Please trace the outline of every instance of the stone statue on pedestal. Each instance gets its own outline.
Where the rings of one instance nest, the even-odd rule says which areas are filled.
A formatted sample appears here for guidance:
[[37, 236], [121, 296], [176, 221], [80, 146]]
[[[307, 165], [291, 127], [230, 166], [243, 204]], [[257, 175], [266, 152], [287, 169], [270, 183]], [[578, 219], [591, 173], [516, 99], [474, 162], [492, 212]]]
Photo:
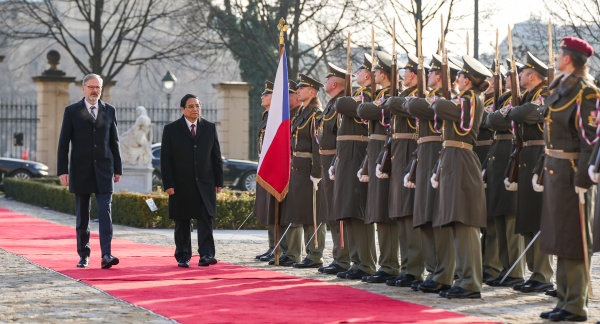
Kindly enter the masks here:
[[151, 148], [151, 139], [149, 138], [151, 127], [151, 121], [147, 114], [145, 107], [139, 105], [136, 109], [137, 117], [134, 125], [120, 136], [120, 144], [122, 160], [123, 164], [136, 165], [150, 165], [152, 161]]

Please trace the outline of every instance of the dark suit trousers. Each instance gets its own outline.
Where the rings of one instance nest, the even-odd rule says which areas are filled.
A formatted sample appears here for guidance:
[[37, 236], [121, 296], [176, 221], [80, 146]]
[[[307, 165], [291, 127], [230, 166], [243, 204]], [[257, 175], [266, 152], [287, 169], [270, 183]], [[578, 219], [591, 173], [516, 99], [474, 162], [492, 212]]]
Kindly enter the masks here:
[[[204, 205], [198, 213], [197, 223], [198, 247], [198, 253], [201, 257], [206, 255], [215, 256], [215, 245], [213, 235], [213, 218], [208, 213]], [[191, 219], [175, 219], [175, 230], [174, 235], [176, 247], [174, 256], [179, 261], [189, 261], [192, 257], [191, 234], [190, 229]]]
[[[76, 200], [76, 223], [77, 249], [79, 256], [82, 258], [90, 256], [90, 232], [89, 225], [91, 205], [91, 194], [75, 194]], [[99, 194], [95, 194], [98, 208], [99, 233], [101, 250], [102, 256], [106, 254], [111, 254], [111, 244], [113, 233], [111, 211], [112, 193], [105, 193]]]

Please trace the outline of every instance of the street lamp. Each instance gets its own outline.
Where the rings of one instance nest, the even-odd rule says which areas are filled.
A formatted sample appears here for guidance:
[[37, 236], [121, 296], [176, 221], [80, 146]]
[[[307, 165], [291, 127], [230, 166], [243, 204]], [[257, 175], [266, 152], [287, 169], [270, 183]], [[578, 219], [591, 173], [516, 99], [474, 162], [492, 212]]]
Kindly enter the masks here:
[[175, 84], [177, 81], [176, 77], [169, 71], [167, 71], [166, 75], [162, 78], [162, 82], [163, 90], [166, 94], [167, 102], [167, 107], [170, 107], [170, 103], [171, 95], [172, 91], [174, 90]]

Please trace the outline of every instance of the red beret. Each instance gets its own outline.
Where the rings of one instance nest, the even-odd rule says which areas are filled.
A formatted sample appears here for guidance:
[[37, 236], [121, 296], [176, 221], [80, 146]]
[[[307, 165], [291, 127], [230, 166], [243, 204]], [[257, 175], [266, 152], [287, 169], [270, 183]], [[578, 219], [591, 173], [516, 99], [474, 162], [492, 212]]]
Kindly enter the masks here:
[[560, 47], [566, 48], [569, 49], [580, 52], [588, 57], [592, 56], [594, 53], [594, 51], [591, 45], [584, 40], [579, 38], [573, 37], [563, 37], [560, 43]]

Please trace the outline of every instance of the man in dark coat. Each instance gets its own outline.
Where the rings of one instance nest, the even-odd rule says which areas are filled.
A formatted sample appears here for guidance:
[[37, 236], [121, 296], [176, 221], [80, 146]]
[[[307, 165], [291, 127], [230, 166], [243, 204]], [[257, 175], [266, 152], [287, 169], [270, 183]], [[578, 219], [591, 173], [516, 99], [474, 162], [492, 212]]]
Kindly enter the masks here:
[[593, 55], [593, 48], [584, 40], [574, 37], [566, 37], [561, 40], [558, 54], [556, 58], [557, 68], [562, 74], [555, 79], [549, 87], [552, 93], [547, 99], [541, 111], [545, 116], [544, 130], [545, 152], [544, 168], [545, 172], [543, 193], [540, 244], [540, 251], [557, 256], [556, 278], [558, 301], [554, 309], [541, 313], [540, 317], [554, 321], [588, 321], [588, 288], [590, 277], [591, 238], [589, 234], [590, 211], [593, 200], [593, 190], [587, 191], [593, 183], [588, 174], [588, 165], [594, 142], [598, 140], [596, 114], [598, 108], [597, 103], [600, 94], [593, 84], [587, 77], [587, 59]]
[[[122, 168], [117, 127], [116, 111], [114, 107], [99, 100], [101, 93], [103, 81], [99, 75], [89, 74], [84, 77], [82, 89], [85, 97], [80, 101], [65, 108], [64, 116], [58, 146], [57, 173], [62, 184], [69, 187], [69, 191], [75, 194], [76, 202], [76, 221], [77, 249], [80, 259], [77, 267], [83, 268], [89, 266], [90, 248], [89, 241], [90, 233], [89, 226], [91, 193], [95, 193], [98, 209], [99, 231], [102, 260], [101, 267], [108, 268], [119, 263], [119, 259], [111, 255], [111, 242], [113, 234], [111, 212], [111, 207], [113, 184], [119, 181], [122, 174]], [[71, 144], [71, 152], [69, 161], [69, 148]]]
[[175, 239], [176, 249], [174, 255], [180, 267], [188, 268], [192, 253], [190, 227], [191, 219], [197, 219], [199, 266], [216, 265], [213, 231], [213, 219], [216, 215], [216, 193], [221, 191], [223, 184], [223, 165], [220, 148], [215, 125], [201, 117], [201, 105], [196, 95], [188, 94], [181, 99], [180, 107], [183, 117], [165, 126], [162, 139], [161, 161], [162, 179], [165, 190], [169, 197], [169, 217], [175, 221]]

